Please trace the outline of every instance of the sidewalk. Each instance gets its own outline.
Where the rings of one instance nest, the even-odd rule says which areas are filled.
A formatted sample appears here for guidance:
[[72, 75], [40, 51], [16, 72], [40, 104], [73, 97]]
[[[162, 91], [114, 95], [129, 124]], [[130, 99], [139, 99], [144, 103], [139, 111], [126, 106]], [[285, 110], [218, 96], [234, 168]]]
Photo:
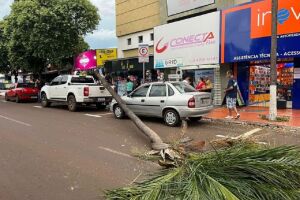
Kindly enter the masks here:
[[[272, 125], [296, 127], [300, 128], [300, 110], [294, 110], [290, 109], [282, 110], [278, 110], [278, 116], [283, 117], [290, 117], [290, 118], [289, 122], [272, 122], [265, 120], [261, 119], [260, 115], [268, 115], [269, 113], [269, 108], [263, 107], [243, 107], [238, 109], [241, 115], [241, 116], [239, 120], [231, 120], [234, 122], [246, 122], [251, 124]], [[228, 115], [228, 110], [224, 107], [220, 107], [222, 108], [217, 108], [209, 114], [206, 117], [210, 119], [217, 120], [218, 120], [231, 121], [224, 118]]]

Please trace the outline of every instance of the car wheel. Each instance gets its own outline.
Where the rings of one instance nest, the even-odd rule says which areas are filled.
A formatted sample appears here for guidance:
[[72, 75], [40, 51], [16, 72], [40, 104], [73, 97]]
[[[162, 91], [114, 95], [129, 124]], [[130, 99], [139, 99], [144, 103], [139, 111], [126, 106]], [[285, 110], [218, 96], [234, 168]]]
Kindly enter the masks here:
[[190, 117], [189, 120], [193, 122], [197, 122], [201, 120], [203, 118], [201, 117]]
[[124, 111], [123, 110], [119, 105], [115, 105], [113, 110], [115, 117], [115, 118], [119, 119], [123, 119], [125, 115]]
[[97, 110], [102, 110], [106, 109], [107, 105], [105, 104], [97, 103], [96, 106]]
[[180, 118], [178, 113], [175, 110], [171, 109], [170, 110], [166, 110], [164, 113], [164, 120], [167, 125], [173, 127], [178, 126], [180, 122]]
[[44, 92], [41, 96], [41, 103], [42, 107], [49, 107], [50, 106], [50, 102], [48, 101], [47, 96]]
[[74, 95], [69, 95], [67, 102], [68, 103], [68, 107], [69, 111], [74, 112], [77, 110], [77, 104], [76, 99]]
[[18, 95], [16, 97], [16, 103], [20, 103], [20, 99]]

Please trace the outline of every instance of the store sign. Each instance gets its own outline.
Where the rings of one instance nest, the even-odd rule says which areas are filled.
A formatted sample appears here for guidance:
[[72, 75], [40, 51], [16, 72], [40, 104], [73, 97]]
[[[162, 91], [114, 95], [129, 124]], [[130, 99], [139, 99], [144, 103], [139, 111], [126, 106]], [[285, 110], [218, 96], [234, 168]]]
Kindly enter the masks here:
[[96, 50], [97, 62], [97, 66], [99, 67], [103, 67], [106, 61], [117, 59], [117, 49], [115, 48], [111, 49], [100, 49]]
[[212, 4], [216, 3], [215, 2], [215, 0], [167, 0], [168, 14], [169, 16], [194, 9]]
[[[266, 0], [253, 3], [247, 4], [222, 11], [222, 25], [221, 56], [221, 63], [246, 61], [263, 60], [270, 60], [271, 34], [271, 0]], [[287, 58], [300, 57], [300, 46], [298, 45], [300, 42], [300, 5], [297, 1], [291, 0], [279, 0], [278, 23], [278, 58]]]
[[96, 59], [96, 51], [94, 50], [89, 50], [91, 51], [87, 51], [80, 54], [75, 58], [75, 69], [78, 70], [84, 71], [96, 68], [97, 64]]
[[219, 34], [220, 20], [220, 12], [212, 13], [173, 23], [153, 28], [155, 37], [154, 46], [155, 68], [163, 68], [174, 67], [191, 66], [206, 64], [214, 64], [219, 63], [219, 44], [220, 38]]

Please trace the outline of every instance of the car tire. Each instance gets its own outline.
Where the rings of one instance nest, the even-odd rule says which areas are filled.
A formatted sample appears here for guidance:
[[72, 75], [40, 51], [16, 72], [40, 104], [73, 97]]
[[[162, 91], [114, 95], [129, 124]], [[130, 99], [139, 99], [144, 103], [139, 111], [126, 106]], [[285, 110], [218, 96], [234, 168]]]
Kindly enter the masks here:
[[113, 109], [114, 114], [115, 118], [119, 119], [123, 119], [125, 116], [125, 114], [123, 110], [119, 105], [115, 105]]
[[44, 92], [41, 96], [41, 103], [42, 107], [49, 107], [50, 105], [50, 103], [48, 99], [47, 100], [47, 96]]
[[164, 113], [164, 120], [166, 124], [167, 125], [171, 127], [175, 127], [179, 125], [180, 121], [181, 121], [180, 118], [179, 114], [177, 113], [178, 112], [172, 109], [168, 109], [170, 110], [166, 110]]
[[74, 112], [77, 110], [77, 104], [76, 99], [74, 95], [69, 95], [68, 97], [67, 104], [68, 102], [68, 107], [69, 111]]
[[16, 103], [20, 103], [20, 99], [18, 95], [16, 95], [16, 101], [15, 99]]
[[97, 103], [96, 106], [97, 110], [102, 110], [106, 109], [107, 105], [105, 104]]
[[188, 119], [192, 122], [197, 122], [201, 120], [203, 118], [201, 117], [191, 117]]

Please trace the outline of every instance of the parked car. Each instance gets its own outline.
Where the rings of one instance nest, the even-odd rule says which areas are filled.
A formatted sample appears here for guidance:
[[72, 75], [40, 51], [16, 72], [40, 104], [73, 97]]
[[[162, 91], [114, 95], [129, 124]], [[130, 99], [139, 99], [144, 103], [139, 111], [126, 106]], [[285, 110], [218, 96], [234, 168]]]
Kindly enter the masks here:
[[[127, 96], [123, 96], [122, 98], [127, 105], [135, 114], [139, 116], [143, 116], [156, 117], [163, 118], [165, 122], [168, 126], [176, 126], [180, 123], [182, 118], [188, 118], [193, 121], [201, 120], [202, 116], [210, 112], [213, 108], [211, 94], [209, 93], [196, 91], [194, 88], [187, 84], [182, 82], [167, 82], [163, 83], [155, 83], [145, 84], [138, 88], [129, 95]], [[113, 100], [111, 106], [111, 110], [114, 114], [116, 118], [120, 119], [124, 117], [125, 113], [115, 100]]]
[[20, 103], [22, 101], [38, 101], [38, 99], [39, 89], [35, 87], [35, 84], [33, 83], [18, 83], [5, 92], [5, 100], [8, 101], [12, 100], [18, 102], [16, 103]]
[[41, 90], [41, 103], [43, 107], [47, 107], [51, 105], [52, 102], [60, 102], [68, 104], [68, 109], [73, 112], [77, 110], [78, 105], [85, 105], [85, 106], [94, 104], [99, 109], [103, 109], [111, 102], [112, 98], [111, 94], [106, 90], [104, 86], [98, 85], [92, 76], [63, 75], [61, 75], [52, 80], [51, 84], [46, 84]]

